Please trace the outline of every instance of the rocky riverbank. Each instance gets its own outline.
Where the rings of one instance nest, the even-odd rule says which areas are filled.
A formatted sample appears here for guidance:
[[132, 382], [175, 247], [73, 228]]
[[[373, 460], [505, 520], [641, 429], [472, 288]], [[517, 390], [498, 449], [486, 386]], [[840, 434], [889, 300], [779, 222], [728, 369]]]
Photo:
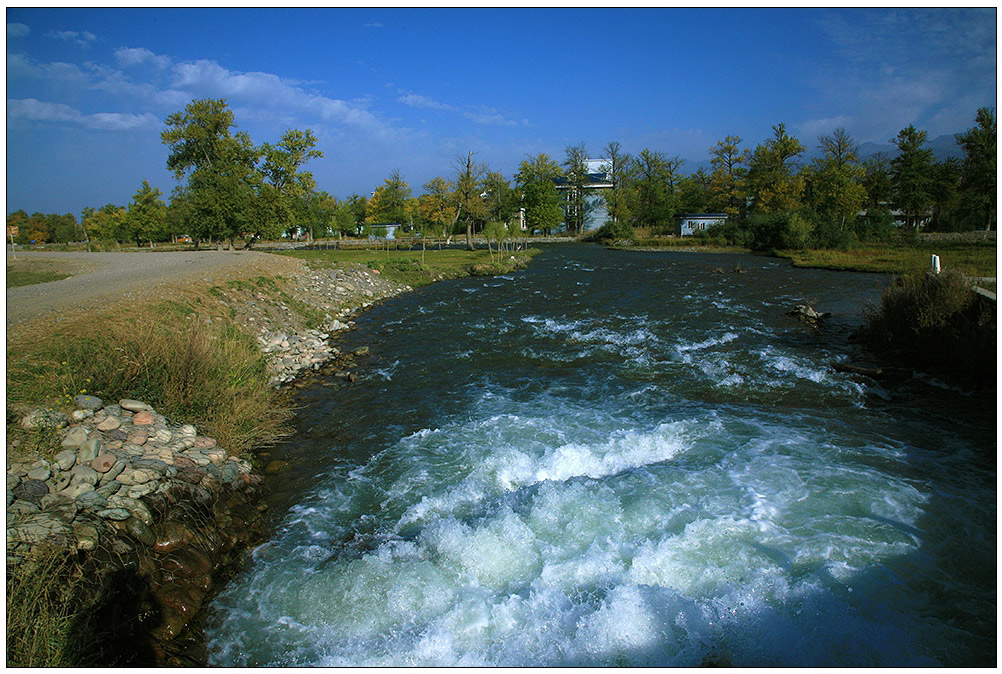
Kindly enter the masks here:
[[[247, 550], [264, 536], [263, 480], [247, 459], [233, 456], [191, 424], [176, 424], [143, 401], [125, 399], [111, 403], [84, 394], [74, 398], [72, 408], [28, 410], [18, 423], [39, 437], [48, 436], [58, 447], [40, 457], [16, 441], [9, 441], [7, 455], [7, 576], [40, 548], [55, 547], [77, 557], [103, 598], [99, 611], [114, 633], [106, 653], [94, 655], [94, 664], [204, 665], [206, 657], [200, 623], [200, 609]], [[360, 265], [342, 265], [332, 269], [306, 270], [290, 278], [266, 277], [214, 286], [209, 294], [227, 307], [231, 321], [254, 338], [267, 358], [271, 386], [281, 387], [337, 358], [340, 351], [327, 340], [335, 333], [350, 328], [353, 314], [379, 300], [409, 290]]]

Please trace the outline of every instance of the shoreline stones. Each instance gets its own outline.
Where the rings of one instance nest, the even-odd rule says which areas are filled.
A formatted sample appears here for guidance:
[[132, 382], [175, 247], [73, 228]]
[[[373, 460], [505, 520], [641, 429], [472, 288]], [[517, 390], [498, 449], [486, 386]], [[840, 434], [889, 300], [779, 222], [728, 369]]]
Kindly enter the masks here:
[[[142, 402], [123, 400], [116, 405], [90, 406], [93, 416], [57, 431], [62, 435], [61, 448], [52, 459], [20, 460], [7, 454], [7, 573], [40, 545], [63, 547], [68, 554], [78, 554], [94, 576], [114, 585], [119, 574], [136, 574], [137, 596], [116, 594], [115, 611], [133, 612], [137, 633], [123, 648], [156, 654], [146, 665], [204, 666], [205, 662], [187, 652], [190, 642], [204, 639], [194, 618], [213, 586], [213, 574], [222, 573], [241, 551], [258, 541], [264, 533], [263, 504], [259, 495], [264, 483], [246, 460], [231, 456], [212, 439], [198, 434], [195, 426], [174, 424]], [[211, 560], [199, 565], [176, 562], [178, 554], [182, 559]], [[25, 418], [50, 419], [45, 410], [35, 411]], [[109, 657], [130, 658], [128, 653], [112, 653]], [[147, 614], [159, 617], [145, 624]]]
[[[132, 632], [119, 643], [126, 653], [111, 651], [109, 664], [205, 666], [207, 661], [200, 609], [217, 581], [243, 552], [264, 538], [263, 478], [245, 461], [229, 455], [211, 438], [199, 435], [196, 426], [173, 424], [143, 401], [124, 399], [110, 405], [95, 396], [77, 395], [70, 415], [47, 409], [33, 410], [20, 420], [25, 429], [46, 429], [60, 433], [60, 448], [51, 459], [16, 460], [8, 447], [7, 478], [7, 572], [38, 545], [59, 545], [88, 564], [93, 576], [115, 586], [112, 610]], [[410, 290], [386, 280], [363, 265], [346, 264], [334, 269], [307, 271], [293, 278], [289, 290], [296, 300], [323, 314], [323, 329], [305, 329], [303, 316], [288, 309], [286, 294], [238, 291], [222, 293], [235, 322], [253, 334], [266, 356], [273, 388], [292, 382], [302, 371], [320, 371], [340, 356], [350, 362], [351, 356], [328, 344], [330, 334], [352, 328], [351, 315], [379, 300]], [[126, 592], [117, 586], [122, 572], [135, 579]], [[287, 466], [273, 461], [269, 473], [280, 473]], [[141, 651], [147, 654], [140, 663], [131, 658]]]

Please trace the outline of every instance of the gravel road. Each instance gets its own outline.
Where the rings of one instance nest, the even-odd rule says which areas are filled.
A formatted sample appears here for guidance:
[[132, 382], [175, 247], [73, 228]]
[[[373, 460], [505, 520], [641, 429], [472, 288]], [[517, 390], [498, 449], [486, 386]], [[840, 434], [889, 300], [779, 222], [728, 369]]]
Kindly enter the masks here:
[[[94, 253], [76, 252], [18, 252], [16, 264], [37, 262], [49, 264], [53, 270], [74, 274], [68, 278], [53, 282], [6, 289], [6, 325], [8, 330], [43, 320], [49, 320], [152, 294], [168, 293], [170, 288], [204, 282], [210, 283], [243, 276], [258, 275], [294, 274], [303, 269], [302, 263], [296, 259], [255, 251], [206, 251]], [[7, 264], [13, 263], [8, 252]]]

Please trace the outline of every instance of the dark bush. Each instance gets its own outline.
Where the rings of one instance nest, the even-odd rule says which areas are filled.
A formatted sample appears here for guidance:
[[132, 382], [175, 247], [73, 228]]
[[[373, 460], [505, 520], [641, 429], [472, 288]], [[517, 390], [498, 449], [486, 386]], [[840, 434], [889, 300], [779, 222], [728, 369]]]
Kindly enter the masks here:
[[867, 311], [866, 322], [859, 334], [865, 343], [881, 355], [903, 365], [938, 375], [959, 384], [982, 388], [994, 388], [996, 376], [996, 303], [973, 293], [971, 283], [960, 273], [949, 271], [938, 275], [924, 274], [898, 277], [881, 297], [880, 305]]

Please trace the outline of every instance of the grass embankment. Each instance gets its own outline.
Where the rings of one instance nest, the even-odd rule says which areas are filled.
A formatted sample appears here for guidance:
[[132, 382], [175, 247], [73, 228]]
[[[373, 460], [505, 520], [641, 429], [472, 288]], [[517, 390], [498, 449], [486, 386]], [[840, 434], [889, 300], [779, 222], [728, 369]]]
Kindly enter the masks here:
[[54, 269], [52, 263], [19, 259], [14, 261], [8, 261], [6, 268], [6, 288], [12, 288], [43, 283], [65, 279], [72, 275], [67, 271]]
[[954, 270], [970, 277], [996, 277], [997, 248], [995, 243], [924, 242], [920, 243], [891, 243], [855, 247], [847, 250], [829, 250], [777, 251], [778, 255], [792, 260], [794, 266], [851, 271], [905, 274], [929, 272], [931, 254], [939, 255], [943, 270]]
[[282, 251], [281, 254], [302, 259], [312, 268], [328, 268], [344, 262], [363, 263], [394, 282], [419, 287], [441, 280], [475, 276], [503, 274], [525, 267], [529, 260], [541, 251], [537, 247], [525, 250], [514, 252], [490, 253], [484, 249], [471, 251], [450, 249], [440, 250], [344, 249], [338, 250], [304, 250]]
[[221, 307], [197, 290], [192, 290], [175, 300], [155, 302], [112, 311], [100, 316], [90, 315], [60, 326], [48, 336], [23, 335], [7, 344], [7, 401], [8, 429], [15, 429], [19, 412], [31, 406], [72, 409], [72, 397], [82, 393], [113, 401], [126, 397], [145, 401], [176, 422], [196, 424], [233, 452], [244, 451], [257, 442], [275, 437], [288, 416], [277, 403], [275, 393], [268, 388], [265, 360], [253, 338], [221, 318]]

